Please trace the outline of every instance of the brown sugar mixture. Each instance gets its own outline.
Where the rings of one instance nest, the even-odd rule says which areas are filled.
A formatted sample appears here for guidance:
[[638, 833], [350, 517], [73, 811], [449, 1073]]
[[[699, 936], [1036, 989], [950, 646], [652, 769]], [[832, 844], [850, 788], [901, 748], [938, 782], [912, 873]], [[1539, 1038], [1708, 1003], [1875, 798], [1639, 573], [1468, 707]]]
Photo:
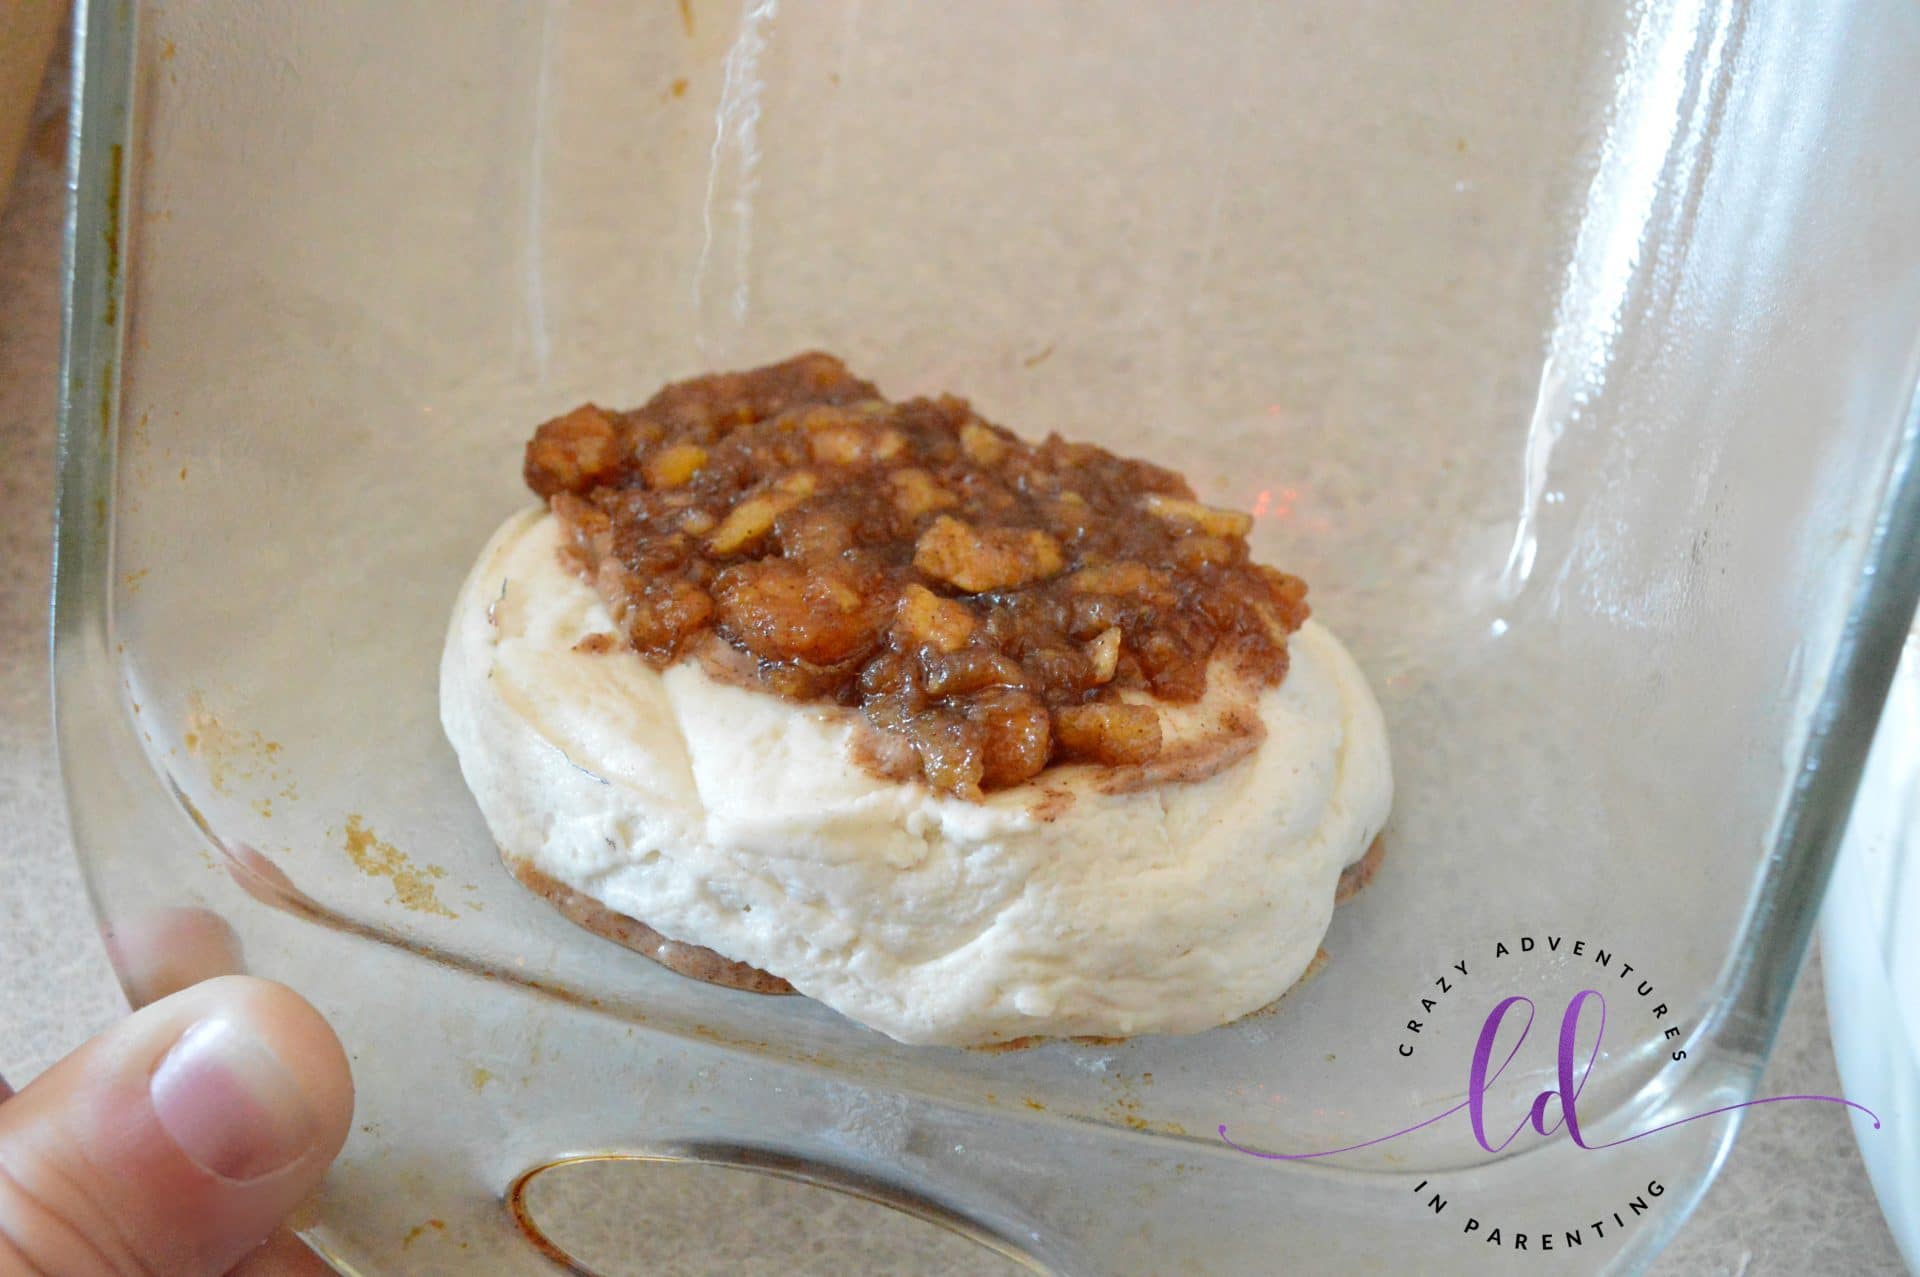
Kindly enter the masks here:
[[1160, 712], [1142, 699], [1191, 704], [1206, 692], [1210, 663], [1224, 660], [1257, 685], [1277, 684], [1287, 671], [1287, 638], [1309, 615], [1301, 579], [1248, 560], [1249, 515], [1203, 506], [1177, 473], [1053, 435], [1034, 445], [981, 418], [954, 396], [891, 403], [829, 355], [813, 353], [749, 372], [712, 375], [669, 385], [640, 408], [622, 413], [585, 405], [539, 427], [526, 452], [524, 478], [568, 528], [579, 567], [642, 657], [657, 667], [712, 649], [746, 666], [759, 686], [785, 697], [858, 706], [891, 746], [874, 761], [894, 774], [921, 774], [933, 788], [969, 798], [1031, 779], [1052, 763], [1149, 764], [1163, 749]]

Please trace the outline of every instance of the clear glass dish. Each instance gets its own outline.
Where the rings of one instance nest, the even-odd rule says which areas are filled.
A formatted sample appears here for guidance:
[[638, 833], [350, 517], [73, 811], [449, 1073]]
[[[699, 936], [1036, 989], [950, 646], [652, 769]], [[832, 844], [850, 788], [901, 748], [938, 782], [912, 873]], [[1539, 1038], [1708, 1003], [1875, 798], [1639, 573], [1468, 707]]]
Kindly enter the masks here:
[[[1919, 244], [1920, 29], [1904, 4], [1537, 3], [1478, 17], [1421, 5], [776, 5], [103, 3], [85, 5], [56, 599], [59, 726], [77, 844], [105, 920], [182, 907], [216, 911], [241, 935], [250, 969], [295, 985], [331, 1016], [354, 1056], [360, 1112], [346, 1155], [303, 1228], [348, 1270], [543, 1272], [506, 1207], [526, 1173], [570, 1155], [645, 1154], [620, 1190], [641, 1204], [662, 1158], [763, 1168], [907, 1207], [1047, 1272], [1298, 1271], [1531, 1271], [1534, 1255], [1483, 1240], [1493, 1226], [1559, 1233], [1660, 1183], [1656, 1209], [1584, 1238], [1568, 1267], [1633, 1271], [1683, 1222], [1734, 1133], [1727, 1115], [1597, 1153], [1529, 1136], [1496, 1157], [1450, 1121], [1331, 1159], [1287, 1162], [1242, 1153], [1325, 1151], [1375, 1139], [1459, 1103], [1480, 1019], [1505, 994], [1534, 997], [1543, 1025], [1487, 1104], [1503, 1130], [1553, 1078], [1547, 1027], [1604, 950], [1657, 987], [1657, 1016], [1622, 985], [1579, 1107], [1586, 1130], [1616, 1137], [1750, 1097], [1798, 964], [1916, 593]], [[436, 723], [435, 664], [453, 592], [490, 529], [521, 502], [518, 450], [534, 423], [581, 400], [636, 403], [666, 379], [814, 347], [833, 349], [892, 394], [954, 389], [1017, 430], [1058, 430], [1179, 465], [1206, 496], [1256, 512], [1256, 550], [1312, 582], [1314, 606], [1370, 671], [1393, 736], [1398, 792], [1385, 869], [1333, 922], [1327, 967], [1267, 1014], [1204, 1035], [995, 1053], [901, 1047], [802, 999], [762, 999], [689, 983], [572, 928], [504, 874]], [[1456, 960], [1477, 971], [1453, 1004], [1419, 1007]]]

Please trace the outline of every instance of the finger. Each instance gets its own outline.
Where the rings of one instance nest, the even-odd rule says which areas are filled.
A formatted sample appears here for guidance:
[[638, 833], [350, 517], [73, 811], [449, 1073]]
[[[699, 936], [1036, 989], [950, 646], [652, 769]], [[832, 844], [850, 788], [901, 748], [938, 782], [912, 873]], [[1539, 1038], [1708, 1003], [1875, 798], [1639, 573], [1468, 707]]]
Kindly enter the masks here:
[[288, 988], [246, 977], [228, 975], [193, 987], [142, 1009], [72, 1053], [0, 1108], [0, 1268], [100, 1277], [133, 1272], [218, 1277], [254, 1249], [317, 1184], [347, 1135], [353, 1092], [344, 1052], [318, 1013]]
[[0, 1103], [4, 1103], [8, 1099], [15, 1093], [13, 1089], [6, 1081], [4, 1076], [0, 1076]]
[[270, 1236], [267, 1241], [245, 1258], [229, 1273], [227, 1277], [336, 1277], [335, 1270], [317, 1255], [287, 1229], [281, 1228]]
[[311, 902], [280, 867], [252, 846], [244, 843], [224, 843], [223, 848], [228, 858], [226, 868], [233, 881], [254, 898], [272, 906], [281, 907], [289, 901]]
[[116, 924], [103, 935], [114, 966], [126, 988], [130, 1002], [138, 1008], [215, 976], [241, 973], [244, 969], [239, 938], [223, 917], [208, 910], [196, 908], [171, 908], [140, 915]]

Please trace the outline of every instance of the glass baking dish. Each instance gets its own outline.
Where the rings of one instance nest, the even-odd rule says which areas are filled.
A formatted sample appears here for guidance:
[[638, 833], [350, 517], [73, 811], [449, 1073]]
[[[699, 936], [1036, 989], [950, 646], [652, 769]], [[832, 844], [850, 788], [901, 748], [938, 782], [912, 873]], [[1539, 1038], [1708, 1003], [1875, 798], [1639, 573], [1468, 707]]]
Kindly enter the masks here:
[[[640, 1211], [675, 1162], [717, 1163], [834, 1187], [940, 1221], [1034, 1269], [1073, 1273], [1369, 1270], [1530, 1271], [1510, 1235], [1583, 1232], [1569, 1269], [1635, 1271], [1681, 1225], [1735, 1132], [1727, 1113], [1598, 1152], [1530, 1134], [1497, 1154], [1454, 1118], [1373, 1144], [1463, 1100], [1475, 1038], [1496, 998], [1530, 996], [1543, 1020], [1487, 1097], [1488, 1125], [1510, 1130], [1555, 1076], [1547, 1029], [1582, 986], [1615, 999], [1578, 1105], [1589, 1142], [1617, 1138], [1750, 1098], [1795, 973], [1916, 593], [1915, 386], [1920, 333], [1919, 23], [1903, 4], [1544, 3], [1483, 12], [1417, 4], [969, 4], [278, 4], [96, 1], [85, 4], [55, 607], [59, 729], [77, 845], [105, 921], [188, 907], [222, 915], [257, 973], [292, 983], [331, 1016], [355, 1059], [356, 1134], [302, 1230], [347, 1271], [545, 1272], [552, 1261], [515, 1222], [546, 1165], [614, 1154], [614, 1213]], [[571, 927], [505, 875], [437, 726], [435, 665], [453, 593], [489, 531], [520, 503], [519, 448], [535, 423], [582, 400], [635, 404], [665, 380], [811, 348], [833, 349], [894, 396], [954, 389], [1014, 429], [1079, 436], [1183, 468], [1204, 496], [1256, 514], [1255, 550], [1311, 581], [1313, 605], [1370, 671], [1393, 737], [1398, 797], [1379, 877], [1334, 919], [1324, 968], [1266, 1014], [1197, 1036], [985, 1052], [899, 1046], [800, 998], [766, 999], [688, 982]], [[783, 1224], [742, 1216], [779, 1253]]]

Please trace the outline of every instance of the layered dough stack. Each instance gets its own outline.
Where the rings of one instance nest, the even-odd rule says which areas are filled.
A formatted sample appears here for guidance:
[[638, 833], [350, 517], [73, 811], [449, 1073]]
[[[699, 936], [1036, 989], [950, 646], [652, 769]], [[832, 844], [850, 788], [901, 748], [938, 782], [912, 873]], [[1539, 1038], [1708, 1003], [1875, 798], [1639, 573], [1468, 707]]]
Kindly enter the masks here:
[[1246, 560], [1244, 517], [1202, 507], [1170, 472], [1056, 440], [1029, 446], [950, 399], [892, 404], [823, 355], [675, 386], [629, 415], [582, 409], [543, 427], [528, 450], [528, 480], [548, 504], [510, 517], [484, 549], [457, 600], [441, 667], [442, 722], [508, 866], [572, 917], [689, 975], [760, 991], [796, 990], [902, 1042], [977, 1046], [1034, 1037], [1200, 1032], [1263, 1007], [1301, 978], [1324, 936], [1343, 875], [1373, 847], [1391, 805], [1391, 775], [1383, 718], [1362, 674], [1337, 639], [1306, 616], [1304, 585]]

